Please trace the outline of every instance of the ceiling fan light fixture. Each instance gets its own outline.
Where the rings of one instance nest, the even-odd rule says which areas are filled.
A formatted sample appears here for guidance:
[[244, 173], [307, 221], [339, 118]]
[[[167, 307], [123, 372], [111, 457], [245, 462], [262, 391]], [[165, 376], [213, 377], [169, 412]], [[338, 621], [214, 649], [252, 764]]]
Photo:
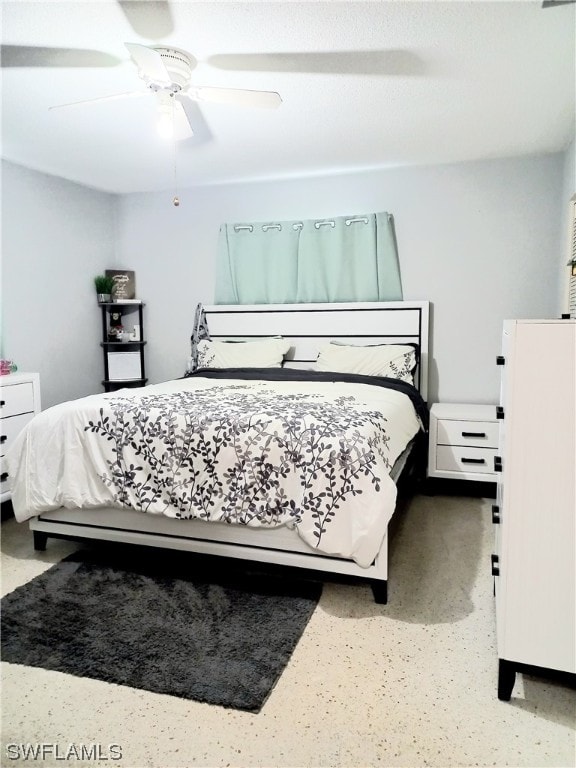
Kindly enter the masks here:
[[165, 93], [160, 91], [157, 95], [158, 99], [157, 117], [156, 126], [157, 132], [160, 137], [167, 140], [172, 140], [174, 137], [174, 106], [173, 97], [169, 96]]
[[162, 138], [169, 140], [174, 137], [173, 119], [171, 110], [161, 107], [160, 106], [156, 125], [158, 135]]

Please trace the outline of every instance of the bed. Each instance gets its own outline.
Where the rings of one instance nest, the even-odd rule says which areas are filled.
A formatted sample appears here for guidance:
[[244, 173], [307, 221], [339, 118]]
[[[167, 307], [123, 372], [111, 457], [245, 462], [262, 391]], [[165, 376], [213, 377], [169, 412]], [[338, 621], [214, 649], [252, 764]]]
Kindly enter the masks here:
[[[97, 395], [53, 407], [32, 420], [8, 455], [14, 511], [18, 521], [29, 521], [36, 550], [45, 549], [48, 537], [105, 540], [224, 556], [361, 577], [370, 581], [376, 602], [387, 603], [389, 533], [400, 480], [414, 474], [415, 459], [425, 431], [428, 366], [428, 302], [381, 302], [377, 303], [234, 306], [220, 305], [204, 307], [210, 336], [200, 368], [190, 376], [161, 384]], [[384, 350], [416, 350], [409, 377], [397, 368], [383, 376], [361, 371], [335, 370], [351, 354], [370, 358]], [[236, 365], [248, 350], [269, 349], [282, 344], [281, 365]], [[225, 360], [214, 363], [214, 349]]]

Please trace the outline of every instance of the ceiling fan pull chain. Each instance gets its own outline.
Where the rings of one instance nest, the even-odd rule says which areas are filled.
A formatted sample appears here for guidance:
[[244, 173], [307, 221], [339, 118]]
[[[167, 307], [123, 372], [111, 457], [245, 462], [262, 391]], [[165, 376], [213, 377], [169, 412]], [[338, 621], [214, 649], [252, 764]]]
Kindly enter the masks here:
[[175, 137], [175, 127], [174, 104], [174, 96], [173, 93], [171, 97], [172, 115], [172, 136], [173, 154], [174, 176], [174, 190], [175, 194], [173, 200], [173, 205], [177, 208], [180, 204], [178, 194], [177, 171], [177, 143]]

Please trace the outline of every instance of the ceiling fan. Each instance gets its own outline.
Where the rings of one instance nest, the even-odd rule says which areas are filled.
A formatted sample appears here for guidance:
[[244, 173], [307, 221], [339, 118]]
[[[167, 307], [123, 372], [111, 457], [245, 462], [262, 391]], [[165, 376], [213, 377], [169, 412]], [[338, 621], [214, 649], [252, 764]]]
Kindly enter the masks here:
[[[0, 64], [2, 68], [26, 67], [72, 67], [76, 68], [113, 67], [122, 63], [121, 59], [113, 55], [98, 50], [60, 47], [2, 44], [0, 48]], [[166, 0], [116, 0], [115, 4], [134, 33], [142, 38], [157, 42], [174, 31], [174, 25], [170, 3]]]
[[170, 46], [158, 46], [150, 47], [135, 43], [124, 43], [138, 70], [138, 75], [146, 86], [146, 90], [132, 91], [50, 107], [52, 109], [126, 98], [149, 96], [151, 92], [156, 97], [158, 116], [158, 130], [161, 135], [179, 140], [191, 137], [194, 133], [194, 125], [197, 118], [193, 102], [207, 102], [274, 109], [283, 102], [278, 92], [190, 85], [191, 73], [197, 62], [192, 55], [180, 49]]
[[[171, 119], [174, 136], [180, 139], [191, 137], [194, 128], [194, 142], [208, 140], [211, 135], [197, 102], [207, 101], [238, 105], [276, 108], [282, 101], [277, 92], [191, 86], [191, 73], [197, 62], [188, 52], [158, 42], [175, 32], [170, 0], [116, 0], [116, 4], [132, 29], [139, 37], [151, 41], [149, 46], [133, 43], [125, 44], [146, 88], [140, 91], [134, 91], [73, 103], [75, 104], [154, 95], [157, 102], [159, 129], [166, 129]], [[238, 53], [218, 54], [208, 57], [206, 63], [220, 70], [322, 74], [405, 76], [422, 76], [427, 68], [419, 55], [407, 49], [382, 50], [336, 50], [313, 52]], [[3, 68], [28, 67], [114, 67], [123, 63], [122, 58], [97, 50], [4, 44], [0, 46], [0, 64]]]

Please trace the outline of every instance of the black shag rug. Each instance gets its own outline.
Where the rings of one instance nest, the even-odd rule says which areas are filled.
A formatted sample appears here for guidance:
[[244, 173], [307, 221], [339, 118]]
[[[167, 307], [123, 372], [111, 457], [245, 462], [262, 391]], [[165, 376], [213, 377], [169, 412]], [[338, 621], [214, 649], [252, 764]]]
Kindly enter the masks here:
[[47, 669], [136, 688], [254, 712], [260, 709], [281, 675], [319, 600], [322, 584], [294, 576], [293, 572], [270, 572], [249, 566], [240, 567], [227, 560], [200, 558], [184, 553], [126, 547], [77, 552], [1, 599], [2, 661]]

